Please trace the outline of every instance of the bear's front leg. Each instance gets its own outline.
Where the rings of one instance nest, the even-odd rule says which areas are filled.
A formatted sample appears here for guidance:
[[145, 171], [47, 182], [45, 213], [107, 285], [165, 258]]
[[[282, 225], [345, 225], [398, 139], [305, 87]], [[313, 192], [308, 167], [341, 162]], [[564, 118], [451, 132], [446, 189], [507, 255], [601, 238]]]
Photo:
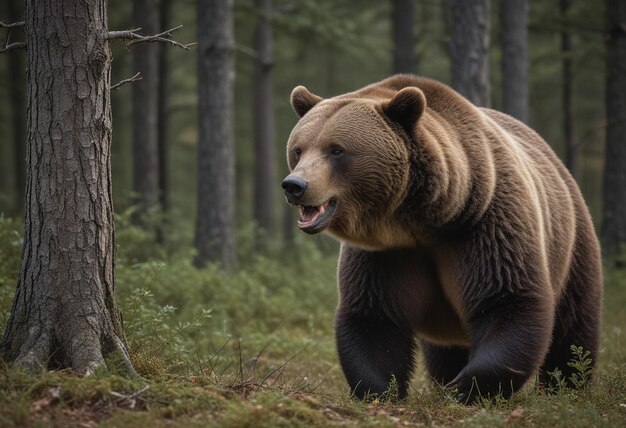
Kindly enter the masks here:
[[403, 251], [371, 252], [343, 245], [341, 252], [338, 276], [339, 282], [339, 305], [337, 310], [335, 323], [337, 344], [340, 362], [353, 395], [362, 399], [370, 394], [381, 395], [389, 389], [393, 378], [397, 383], [399, 399], [407, 395], [408, 384], [414, 364], [414, 349], [416, 345], [412, 330], [400, 316], [393, 298], [391, 292], [403, 279], [407, 264], [405, 259], [411, 255]]
[[545, 357], [551, 338], [554, 314], [551, 303], [544, 297], [534, 293], [530, 295], [518, 295], [500, 296], [496, 301], [484, 302], [478, 308], [470, 321], [472, 332], [469, 362], [447, 386], [456, 388], [458, 401], [467, 404], [472, 404], [480, 397], [493, 399], [499, 394], [508, 399], [512, 393], [520, 389], [529, 378], [535, 373]]
[[401, 329], [385, 317], [365, 316], [350, 313], [348, 309], [340, 309], [336, 318], [336, 338], [340, 362], [353, 395], [360, 399], [373, 395], [380, 396], [388, 391], [393, 379], [397, 382], [397, 388], [398, 398], [403, 398], [407, 396], [407, 389], [414, 362], [413, 353], [415, 343], [413, 337], [407, 334], [407, 329]]

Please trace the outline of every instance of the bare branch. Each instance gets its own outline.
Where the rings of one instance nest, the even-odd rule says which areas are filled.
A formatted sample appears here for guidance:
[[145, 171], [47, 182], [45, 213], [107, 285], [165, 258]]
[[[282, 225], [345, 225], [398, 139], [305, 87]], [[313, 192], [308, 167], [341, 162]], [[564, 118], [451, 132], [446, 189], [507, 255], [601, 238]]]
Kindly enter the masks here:
[[196, 43], [184, 44], [180, 43], [173, 39], [172, 32], [182, 28], [182, 24], [176, 27], [154, 35], [142, 35], [137, 33], [142, 29], [138, 28], [124, 31], [112, 31], [108, 33], [108, 40], [114, 40], [118, 39], [127, 40], [131, 40], [126, 45], [127, 48], [135, 44], [149, 42], [154, 42], [165, 43], [187, 50], [191, 47], [196, 45]]
[[0, 21], [0, 28], [4, 28], [7, 29], [7, 33], [5, 41], [3, 47], [0, 47], [0, 54], [9, 52], [13, 50], [26, 48], [27, 45], [26, 42], [16, 42], [10, 43], [11, 29], [18, 28], [24, 26], [24, 22], [20, 22], [6, 23]]
[[122, 80], [116, 84], [112, 85], [110, 89], [113, 90], [117, 89], [121, 86], [127, 83], [130, 83], [135, 81], [142, 80], [142, 78], [140, 75], [140, 71], [133, 76], [129, 78]]
[[0, 48], [0, 54], [5, 53], [7, 53], [13, 50], [21, 49], [25, 49], [28, 43], [24, 42], [13, 42], [15, 43], [6, 44], [4, 47]]
[[25, 25], [25, 22], [21, 21], [23, 22], [3, 23], [5, 22], [0, 21], [0, 28], [6, 28], [8, 29], [21, 27]]
[[131, 39], [136, 36], [138, 34], [134, 34], [142, 29], [140, 28], [136, 28], [134, 29], [122, 31], [110, 31], [108, 34], [107, 39], [109, 40], [122, 39]]

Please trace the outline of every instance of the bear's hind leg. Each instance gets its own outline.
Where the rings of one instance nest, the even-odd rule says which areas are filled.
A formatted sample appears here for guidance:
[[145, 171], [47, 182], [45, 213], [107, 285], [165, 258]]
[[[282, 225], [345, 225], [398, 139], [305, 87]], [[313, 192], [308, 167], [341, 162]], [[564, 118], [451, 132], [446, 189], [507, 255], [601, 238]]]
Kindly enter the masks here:
[[444, 346], [436, 345], [425, 340], [420, 340], [420, 347], [424, 355], [427, 370], [430, 377], [439, 385], [444, 386], [450, 382], [458, 375], [468, 362], [469, 354], [468, 348], [457, 346]]
[[590, 352], [591, 368], [595, 367], [598, 353], [601, 317], [602, 282], [599, 258], [599, 250], [595, 253], [593, 245], [579, 246], [574, 254], [569, 280], [558, 304], [552, 342], [547, 355], [540, 371], [540, 382], [545, 385], [554, 388], [559, 386], [557, 378], [552, 374], [558, 369], [566, 385], [574, 388], [571, 378], [578, 371], [567, 364], [575, 357], [570, 347], [574, 345]]
[[408, 383], [414, 366], [414, 356], [415, 340], [410, 333], [410, 329], [402, 329], [390, 320], [383, 316], [360, 316], [341, 310], [337, 313], [336, 324], [336, 338], [340, 361], [353, 395], [360, 399], [364, 399], [370, 394], [379, 396], [387, 393], [394, 377], [397, 383], [399, 399], [407, 396]]
[[500, 394], [504, 398], [508, 398], [514, 392], [520, 389], [538, 368], [548, 350], [550, 335], [553, 325], [553, 309], [550, 302], [546, 302], [541, 295], [525, 295], [521, 294], [500, 298], [497, 302], [484, 302], [486, 306], [477, 308], [477, 315], [471, 318], [472, 340], [469, 362], [451, 383], [447, 387], [456, 387], [459, 401], [468, 404], [473, 403], [480, 397], [493, 399]]

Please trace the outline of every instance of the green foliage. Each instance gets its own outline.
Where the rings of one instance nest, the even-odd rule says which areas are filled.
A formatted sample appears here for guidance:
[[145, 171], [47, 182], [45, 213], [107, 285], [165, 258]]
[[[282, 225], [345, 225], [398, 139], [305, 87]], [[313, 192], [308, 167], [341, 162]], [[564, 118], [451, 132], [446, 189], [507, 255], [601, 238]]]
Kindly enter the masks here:
[[13, 296], [18, 276], [21, 254], [23, 245], [23, 241], [21, 233], [22, 226], [18, 220], [6, 217], [0, 213], [0, 331], [4, 331], [4, 328], [8, 320], [8, 316], [12, 303]]
[[[164, 376], [168, 372], [172, 372], [177, 366], [189, 364], [184, 356], [192, 352], [184, 335], [193, 330], [202, 326], [204, 320], [210, 318], [211, 309], [201, 309], [198, 315], [189, 321], [179, 321], [175, 324], [169, 321], [177, 308], [170, 305], [159, 306], [154, 300], [153, 294], [147, 288], [139, 288], [131, 291], [123, 305], [125, 312], [125, 329], [129, 344], [132, 364], [139, 374], [150, 377]], [[139, 265], [140, 269], [149, 267]], [[149, 265], [154, 263], [145, 263]]]
[[[193, 250], [168, 241], [164, 246], [157, 243], [154, 234], [132, 224], [132, 209], [117, 216], [116, 234], [118, 243], [117, 284], [132, 361], [140, 374], [151, 377], [211, 370], [219, 371], [228, 366], [236, 366], [242, 347], [256, 353], [264, 348], [285, 355], [299, 352], [308, 347], [314, 347], [321, 334], [331, 334], [332, 312], [336, 299], [334, 272], [336, 249], [325, 255], [314, 242], [297, 240], [297, 248], [283, 248], [274, 240], [267, 239], [262, 254], [258, 251], [259, 232], [252, 226], [242, 228], [239, 233], [239, 268], [230, 275], [214, 264], [200, 270], [192, 266]], [[221, 352], [217, 360], [214, 353]]]
[[142, 215], [139, 219], [136, 207], [132, 205], [115, 215], [117, 252], [116, 257], [123, 264], [135, 264], [150, 260], [163, 260], [178, 257], [189, 257], [191, 253], [189, 243], [192, 239], [192, 231], [190, 225], [174, 211], [165, 213], [155, 207]]
[[584, 389], [588, 384], [591, 379], [593, 371], [592, 360], [590, 357], [590, 351], [585, 350], [572, 344], [570, 348], [573, 355], [572, 360], [566, 364], [576, 371], [570, 376], [570, 380], [575, 387], [579, 389]]

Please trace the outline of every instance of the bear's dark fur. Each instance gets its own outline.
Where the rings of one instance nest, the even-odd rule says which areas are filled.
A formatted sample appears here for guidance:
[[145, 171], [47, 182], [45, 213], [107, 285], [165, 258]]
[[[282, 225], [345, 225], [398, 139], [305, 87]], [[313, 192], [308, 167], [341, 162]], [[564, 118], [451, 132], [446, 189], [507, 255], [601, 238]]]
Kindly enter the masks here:
[[558, 368], [566, 379], [572, 374], [570, 345], [582, 346], [596, 360], [598, 350], [602, 288], [600, 250], [587, 207], [575, 182], [547, 144], [530, 128], [503, 113], [476, 107], [442, 83], [402, 74], [335, 98], [323, 99], [298, 86], [292, 93], [292, 106], [301, 118], [290, 136], [287, 151], [291, 173], [283, 183], [288, 200], [301, 209], [300, 228], [310, 234], [325, 231], [342, 241], [338, 272], [339, 300], [336, 317], [336, 337], [341, 364], [354, 395], [383, 394], [395, 376], [401, 397], [406, 395], [418, 343], [425, 357], [428, 372], [437, 383], [456, 388], [461, 402], [473, 402], [478, 396], [511, 395], [538, 371], [543, 382], [551, 381], [547, 374]]

